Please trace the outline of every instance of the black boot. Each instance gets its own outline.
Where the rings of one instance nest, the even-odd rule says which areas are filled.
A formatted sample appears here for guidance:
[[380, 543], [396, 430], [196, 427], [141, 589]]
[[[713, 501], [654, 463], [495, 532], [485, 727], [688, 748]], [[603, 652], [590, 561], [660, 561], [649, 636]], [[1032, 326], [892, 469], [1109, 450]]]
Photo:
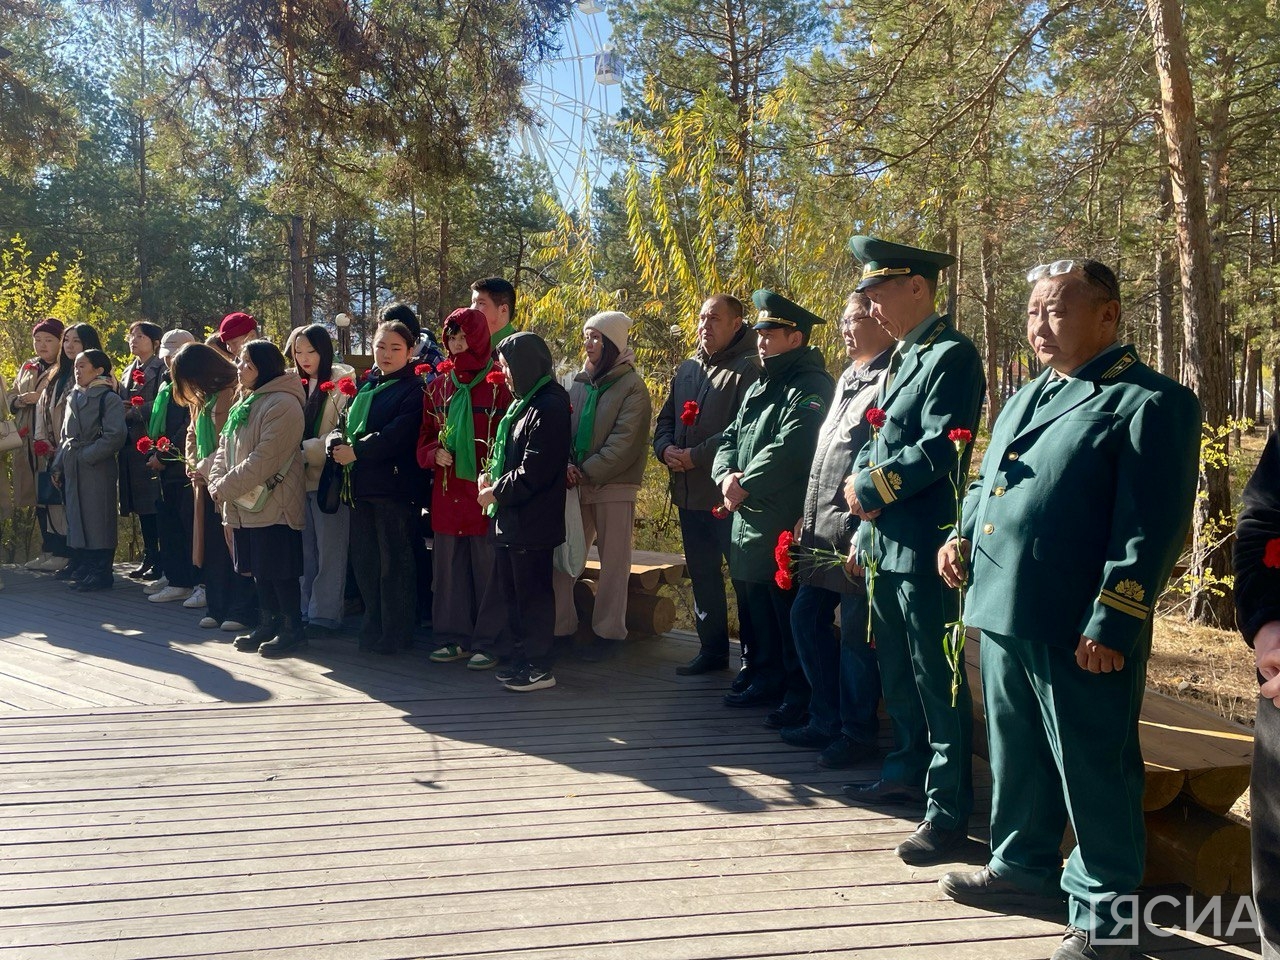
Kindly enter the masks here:
[[87, 556], [83, 567], [84, 573], [76, 577], [71, 589], [79, 592], [91, 592], [111, 589], [114, 583], [114, 575], [112, 569], [112, 559], [114, 551], [110, 550], [86, 551]]
[[258, 624], [250, 633], [236, 637], [234, 645], [237, 650], [255, 652], [264, 644], [272, 640], [276, 635], [281, 626], [282, 617], [274, 591], [269, 581], [254, 580], [259, 603], [259, 615]]
[[259, 655], [269, 658], [277, 658], [289, 656], [304, 650], [308, 647], [300, 614], [282, 616], [282, 625], [276, 638], [265, 643], [258, 649]]
[[148, 580], [159, 579], [158, 557], [147, 551], [138, 566], [127, 574], [131, 579]]

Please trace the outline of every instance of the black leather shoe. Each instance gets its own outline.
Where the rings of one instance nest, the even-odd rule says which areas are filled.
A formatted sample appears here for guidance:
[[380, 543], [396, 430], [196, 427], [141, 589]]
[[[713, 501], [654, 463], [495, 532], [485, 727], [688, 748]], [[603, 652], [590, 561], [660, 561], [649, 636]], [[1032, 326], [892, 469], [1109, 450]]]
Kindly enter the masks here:
[[753, 683], [742, 691], [725, 695], [723, 701], [726, 706], [744, 708], [750, 707], [773, 706], [779, 702], [782, 695], [780, 690], [767, 688]]
[[895, 852], [904, 863], [912, 865], [926, 865], [946, 860], [953, 850], [967, 841], [967, 830], [962, 828], [948, 829], [938, 827], [928, 821], [923, 821], [913, 834], [896, 847]]
[[801, 748], [817, 750], [823, 750], [831, 744], [834, 738], [808, 725], [806, 726], [784, 727], [780, 733], [781, 739], [787, 744]]
[[113, 589], [114, 577], [112, 573], [92, 573], [76, 581], [71, 585], [71, 589], [80, 592], [93, 592]]
[[741, 693], [748, 689], [754, 680], [754, 672], [744, 663], [739, 672], [735, 677], [731, 684], [731, 691], [736, 694]]
[[790, 703], [785, 701], [775, 710], [770, 712], [764, 720], [764, 724], [767, 728], [781, 730], [791, 727], [799, 727], [805, 725], [807, 718], [806, 705], [792, 702]]
[[259, 655], [268, 658], [277, 658], [289, 656], [307, 649], [308, 643], [300, 619], [296, 618], [285, 618], [281, 628], [276, 637], [265, 642], [258, 648]]
[[860, 743], [842, 734], [819, 754], [818, 762], [819, 766], [829, 769], [842, 769], [852, 767], [864, 762], [877, 759], [881, 753], [875, 744]]
[[1008, 879], [999, 877], [990, 870], [989, 866], [984, 866], [981, 870], [974, 872], [948, 872], [939, 882], [942, 892], [955, 901], [986, 908], [1024, 910], [1061, 908], [1065, 897], [1030, 892], [1018, 886]]
[[728, 668], [728, 656], [714, 657], [701, 652], [688, 663], [675, 667], [675, 673], [680, 676], [695, 676], [711, 672], [721, 671]]
[[1132, 948], [1128, 945], [1090, 943], [1087, 932], [1076, 927], [1068, 926], [1062, 942], [1052, 955], [1051, 960], [1128, 960], [1132, 955]]
[[923, 806], [925, 802], [924, 791], [920, 788], [890, 781], [879, 780], [871, 783], [859, 783], [847, 784], [842, 788], [845, 796], [856, 803], [870, 805], [906, 805]]

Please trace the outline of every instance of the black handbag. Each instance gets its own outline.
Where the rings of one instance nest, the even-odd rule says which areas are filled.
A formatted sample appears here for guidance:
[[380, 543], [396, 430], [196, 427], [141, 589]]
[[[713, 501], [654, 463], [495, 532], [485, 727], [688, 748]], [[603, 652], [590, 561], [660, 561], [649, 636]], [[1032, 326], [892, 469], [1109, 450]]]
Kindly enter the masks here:
[[326, 457], [319, 480], [317, 492], [317, 507], [325, 514], [336, 514], [341, 506], [341, 496], [344, 468], [331, 457]]
[[36, 475], [36, 499], [38, 504], [42, 506], [57, 505], [62, 505], [64, 501], [62, 489], [53, 483], [50, 470], [40, 470]]

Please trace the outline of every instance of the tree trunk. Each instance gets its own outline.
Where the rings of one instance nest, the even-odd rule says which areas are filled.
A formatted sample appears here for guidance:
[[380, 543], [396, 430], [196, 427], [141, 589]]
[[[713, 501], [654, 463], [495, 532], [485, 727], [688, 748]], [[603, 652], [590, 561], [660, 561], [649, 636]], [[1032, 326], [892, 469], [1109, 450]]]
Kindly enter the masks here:
[[[1156, 272], [1157, 279], [1155, 305], [1157, 369], [1166, 376], [1177, 379], [1179, 354], [1173, 310], [1173, 291], [1178, 269], [1173, 250], [1165, 238], [1165, 233], [1163, 229], [1157, 233]], [[1167, 171], [1161, 178], [1161, 221], [1166, 224], [1173, 219], [1171, 183]]]
[[303, 305], [304, 318], [302, 325], [307, 325], [313, 322], [315, 315], [316, 243], [317, 226], [315, 216], [308, 216], [306, 232], [306, 244], [304, 257], [305, 277]]
[[[1162, 116], [1173, 194], [1183, 306], [1184, 339], [1186, 350], [1186, 383], [1199, 395], [1205, 420], [1213, 427], [1226, 422], [1227, 387], [1218, 286], [1208, 278], [1214, 277], [1200, 145], [1179, 0], [1145, 0], [1151, 24], [1162, 99]], [[1231, 528], [1229, 474], [1225, 467], [1210, 466], [1202, 459], [1200, 467], [1200, 493], [1193, 516], [1192, 591], [1189, 615], [1194, 621], [1230, 628], [1234, 623], [1233, 602], [1221, 583], [1230, 573], [1230, 552], [1224, 547]]]
[[299, 214], [290, 218], [288, 235], [289, 273], [289, 315], [291, 328], [305, 325], [305, 275], [303, 251], [304, 247], [304, 220]]
[[[147, 120], [141, 104], [135, 104], [137, 111], [136, 119], [137, 140], [138, 180], [139, 188], [138, 211], [137, 257], [139, 284], [139, 312], [142, 318], [153, 322], [156, 314], [151, 287], [151, 269], [149, 227], [149, 178], [147, 144]], [[147, 90], [146, 22], [140, 10], [138, 38], [140, 89]]]
[[439, 317], [443, 320], [448, 299], [450, 232], [450, 220], [448, 204], [447, 200], [442, 202], [440, 217], [438, 275], [439, 282], [437, 300]]

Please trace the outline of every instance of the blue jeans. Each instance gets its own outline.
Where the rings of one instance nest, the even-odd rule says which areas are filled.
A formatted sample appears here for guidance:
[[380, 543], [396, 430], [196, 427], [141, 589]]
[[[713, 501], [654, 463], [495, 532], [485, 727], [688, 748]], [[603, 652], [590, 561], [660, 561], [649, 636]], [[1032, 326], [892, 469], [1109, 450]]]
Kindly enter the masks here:
[[[865, 596], [839, 593], [803, 583], [799, 588], [791, 612], [791, 623], [798, 658], [811, 687], [809, 724], [814, 730], [832, 737], [842, 734], [856, 743], [874, 745], [878, 740], [879, 724], [877, 711], [881, 693], [879, 670], [875, 652], [866, 641], [867, 605]], [[834, 614], [838, 606], [841, 612], [840, 632], [837, 637]]]
[[[731, 540], [732, 518], [717, 519], [710, 511], [679, 508], [678, 512], [687, 570], [692, 586], [695, 608], [696, 627], [702, 654], [712, 658], [727, 658], [729, 651], [728, 608], [723, 569], [727, 563]], [[749, 618], [743, 616], [743, 588], [738, 581], [733, 581], [739, 616], [740, 634], [745, 633]], [[744, 657], [749, 656], [750, 636], [740, 636]]]

